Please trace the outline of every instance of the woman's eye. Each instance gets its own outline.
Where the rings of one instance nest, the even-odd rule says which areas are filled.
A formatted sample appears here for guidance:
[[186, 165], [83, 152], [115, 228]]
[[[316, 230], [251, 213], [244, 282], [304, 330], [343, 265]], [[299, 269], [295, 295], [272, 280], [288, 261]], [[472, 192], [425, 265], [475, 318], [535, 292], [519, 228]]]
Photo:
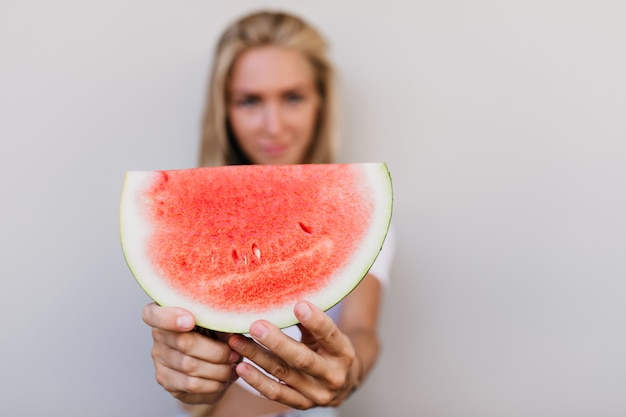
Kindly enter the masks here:
[[258, 104], [260, 100], [256, 97], [250, 96], [249, 97], [245, 97], [237, 99], [234, 103], [239, 107], [252, 107]]
[[289, 104], [297, 104], [303, 101], [305, 97], [301, 94], [295, 93], [289, 93], [284, 96], [284, 100]]

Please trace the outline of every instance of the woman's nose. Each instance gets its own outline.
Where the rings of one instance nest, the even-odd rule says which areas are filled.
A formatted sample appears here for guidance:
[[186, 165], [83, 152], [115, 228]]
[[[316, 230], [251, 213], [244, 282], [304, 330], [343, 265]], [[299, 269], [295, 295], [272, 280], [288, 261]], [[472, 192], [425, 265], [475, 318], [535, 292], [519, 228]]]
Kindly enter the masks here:
[[281, 111], [280, 106], [272, 104], [266, 107], [265, 122], [266, 129], [267, 133], [273, 136], [280, 134], [283, 128], [283, 116]]

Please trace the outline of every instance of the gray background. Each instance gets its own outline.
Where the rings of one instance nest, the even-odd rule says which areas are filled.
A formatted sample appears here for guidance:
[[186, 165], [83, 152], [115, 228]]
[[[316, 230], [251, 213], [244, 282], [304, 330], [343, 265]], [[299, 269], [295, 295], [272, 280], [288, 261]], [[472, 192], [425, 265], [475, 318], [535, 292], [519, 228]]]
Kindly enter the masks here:
[[626, 256], [626, 79], [626, 3], [622, 1], [465, 1], [461, 0], [409, 1], [161, 1], [0, 0], [0, 249], [0, 327], [0, 416], [170, 416], [174, 404], [155, 382], [149, 354], [150, 336], [139, 315], [147, 299], [133, 280], [123, 260], [118, 239], [117, 212], [124, 170], [191, 167], [195, 162], [199, 123], [211, 51], [218, 32], [234, 17], [259, 5], [284, 6], [305, 16], [329, 36], [340, 77], [342, 161], [386, 161], [393, 175], [399, 244], [391, 290], [386, 294], [382, 324], [384, 351], [371, 379], [344, 409], [344, 416], [500, 417], [505, 416], [626, 416]]

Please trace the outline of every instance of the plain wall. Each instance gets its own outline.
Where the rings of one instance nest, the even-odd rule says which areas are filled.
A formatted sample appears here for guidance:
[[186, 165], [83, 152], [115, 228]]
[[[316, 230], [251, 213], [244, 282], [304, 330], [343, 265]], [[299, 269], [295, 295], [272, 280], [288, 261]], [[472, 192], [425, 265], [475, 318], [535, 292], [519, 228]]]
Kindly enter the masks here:
[[626, 3], [620, 0], [430, 1], [163, 1], [0, 0], [0, 295], [0, 416], [172, 416], [173, 401], [153, 379], [150, 330], [141, 322], [140, 311], [148, 301], [124, 264], [118, 237], [117, 211], [124, 172], [131, 169], [168, 169], [194, 166], [198, 142], [198, 131], [211, 53], [218, 32], [234, 17], [260, 5], [279, 6], [301, 13], [329, 37], [340, 80], [342, 161], [387, 161], [394, 180], [398, 249], [391, 289], [386, 293], [381, 328], [385, 349], [369, 381], [343, 408], [343, 416], [514, 417], [520, 416], [619, 417], [626, 415], [626, 25]]

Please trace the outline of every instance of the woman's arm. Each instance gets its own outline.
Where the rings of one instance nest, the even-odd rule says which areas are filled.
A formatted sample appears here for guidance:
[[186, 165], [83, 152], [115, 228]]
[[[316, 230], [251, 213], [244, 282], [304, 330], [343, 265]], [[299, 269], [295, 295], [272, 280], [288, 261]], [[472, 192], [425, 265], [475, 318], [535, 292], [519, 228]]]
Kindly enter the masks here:
[[380, 353], [380, 341], [378, 335], [378, 325], [381, 302], [381, 284], [373, 275], [368, 274], [363, 280], [343, 302], [341, 313], [338, 326], [350, 339], [355, 351], [356, 360], [360, 362], [359, 379], [357, 386], [353, 387], [354, 391], [365, 379], [373, 367]]

